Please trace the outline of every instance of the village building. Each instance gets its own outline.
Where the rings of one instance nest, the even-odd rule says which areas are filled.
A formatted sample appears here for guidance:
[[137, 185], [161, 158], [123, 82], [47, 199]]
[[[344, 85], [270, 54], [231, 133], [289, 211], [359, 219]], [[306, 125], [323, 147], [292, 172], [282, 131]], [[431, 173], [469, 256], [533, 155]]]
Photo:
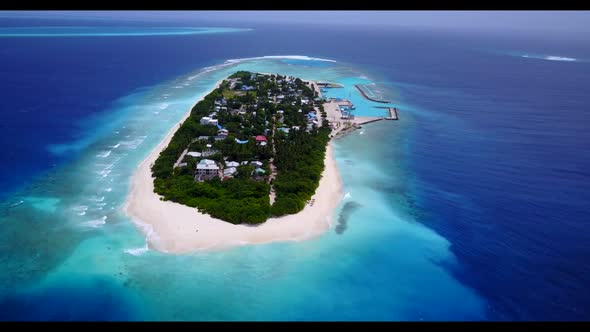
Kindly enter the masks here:
[[263, 142], [267, 142], [267, 138], [266, 137], [262, 135], [259, 135], [255, 137], [256, 142], [259, 143]]
[[213, 125], [217, 126], [218, 124], [218, 120], [210, 117], [202, 117], [200, 120], [200, 124], [205, 125]]
[[185, 155], [193, 157], [201, 157], [202, 155], [202, 153], [198, 152], [189, 152]]
[[207, 159], [202, 159], [196, 166], [196, 180], [201, 181], [209, 180], [216, 176], [219, 176], [219, 168], [215, 162], [215, 161]]
[[229, 177], [234, 176], [237, 172], [237, 168], [235, 167], [230, 167], [223, 170], [223, 173], [225, 177]]

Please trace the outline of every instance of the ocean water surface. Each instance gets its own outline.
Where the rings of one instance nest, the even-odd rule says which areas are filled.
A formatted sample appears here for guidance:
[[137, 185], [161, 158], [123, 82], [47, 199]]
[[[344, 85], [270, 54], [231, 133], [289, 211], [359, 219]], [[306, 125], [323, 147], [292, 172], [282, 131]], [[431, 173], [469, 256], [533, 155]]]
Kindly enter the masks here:
[[[588, 58], [590, 51], [576, 43], [495, 39], [489, 36], [451, 35], [421, 31], [365, 31], [349, 29], [254, 26], [254, 30], [190, 35], [42, 37], [6, 38], [0, 53], [1, 88], [7, 93], [0, 103], [2, 148], [7, 158], [1, 166], [3, 190], [0, 206], [0, 266], [0, 316], [2, 320], [467, 320], [588, 319], [590, 300], [584, 289], [590, 274], [587, 220], [590, 198], [587, 116], [590, 76], [588, 63], [571, 61], [537, 61], [487, 49], [521, 50], [522, 54], [556, 54], [577, 59]], [[365, 100], [353, 85], [364, 84], [399, 108], [400, 120], [372, 123], [334, 142], [336, 160], [343, 179], [344, 194], [329, 232], [310, 241], [258, 245], [184, 255], [168, 255], [148, 249], [144, 235], [121, 213], [133, 171], [198, 98], [208, 92], [218, 80], [238, 70], [272, 72], [340, 83], [345, 88], [328, 90], [327, 95], [353, 100], [356, 116], [385, 115], [381, 105]], [[5, 20], [4, 26], [46, 26], [48, 22]], [[285, 38], [307, 40], [314, 33], [322, 42], [284, 43]], [[92, 23], [103, 28], [116, 22]]]

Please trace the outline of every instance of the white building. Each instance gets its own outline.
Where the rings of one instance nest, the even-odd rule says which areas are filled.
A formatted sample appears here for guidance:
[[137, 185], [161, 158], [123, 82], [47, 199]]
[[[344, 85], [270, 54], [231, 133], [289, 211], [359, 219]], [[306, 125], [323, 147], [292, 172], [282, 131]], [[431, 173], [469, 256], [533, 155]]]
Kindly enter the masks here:
[[196, 166], [196, 173], [198, 178], [201, 179], [213, 178], [213, 177], [218, 175], [219, 173], [219, 168], [215, 162], [215, 161], [207, 159], [202, 159]]
[[254, 165], [258, 167], [262, 167], [263, 165], [263, 163], [259, 161], [253, 161], [249, 164]]
[[193, 157], [201, 157], [202, 154], [199, 152], [188, 152], [187, 155]]
[[237, 171], [236, 167], [231, 167], [224, 169], [224, 171], [223, 172], [224, 176], [232, 176], [236, 174], [237, 172]]
[[227, 168], [228, 167], [238, 167], [240, 164], [238, 162], [232, 161], [227, 161], [225, 163]]
[[217, 126], [218, 125], [218, 121], [217, 119], [213, 119], [209, 117], [204, 117], [200, 119], [200, 124], [205, 125], [213, 125]]

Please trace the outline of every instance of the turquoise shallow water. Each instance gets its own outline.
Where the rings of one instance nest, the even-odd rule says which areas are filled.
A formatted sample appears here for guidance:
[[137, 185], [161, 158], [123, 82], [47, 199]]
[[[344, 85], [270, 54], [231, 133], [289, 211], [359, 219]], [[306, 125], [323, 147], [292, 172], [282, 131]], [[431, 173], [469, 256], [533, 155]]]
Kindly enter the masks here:
[[[358, 116], [383, 115], [383, 111], [361, 97], [353, 85], [376, 83], [359, 70], [346, 64], [313, 60], [303, 57], [236, 60], [189, 74], [118, 100], [108, 118], [92, 119], [100, 129], [93, 136], [82, 141], [52, 147], [53, 153], [81, 152], [80, 158], [51, 172], [48, 176], [5, 203], [0, 216], [5, 230], [0, 236], [3, 271], [11, 271], [0, 276], [3, 307], [13, 308], [14, 312], [3, 312], [1, 318], [29, 317], [37, 311], [39, 319], [172, 320], [414, 320], [483, 319], [485, 303], [478, 295], [455, 280], [447, 271], [448, 266], [458, 267], [447, 240], [415, 221], [416, 213], [411, 201], [403, 194], [407, 191], [404, 132], [414, 124], [410, 113], [399, 121], [382, 121], [368, 126], [334, 142], [335, 154], [343, 179], [345, 196], [335, 214], [334, 227], [318, 238], [302, 242], [269, 244], [241, 247], [215, 252], [199, 252], [187, 255], [168, 255], [149, 250], [142, 235], [121, 212], [129, 187], [129, 179], [136, 167], [179, 120], [195, 100], [209, 91], [217, 81], [238, 70], [273, 72], [313, 79], [335, 81], [345, 86], [341, 89], [331, 89], [327, 95], [352, 99]], [[380, 92], [394, 96], [383, 84]], [[391, 145], [399, 146], [394, 154], [387, 147]]]

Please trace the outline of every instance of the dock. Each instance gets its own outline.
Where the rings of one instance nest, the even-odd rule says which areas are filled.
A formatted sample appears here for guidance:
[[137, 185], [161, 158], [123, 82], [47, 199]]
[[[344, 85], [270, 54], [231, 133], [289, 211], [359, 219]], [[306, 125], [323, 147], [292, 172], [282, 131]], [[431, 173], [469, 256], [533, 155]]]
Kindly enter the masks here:
[[390, 108], [392, 107], [388, 108], [389, 116], [389, 117], [384, 118], [387, 120], [396, 120], [400, 119], [398, 117], [397, 108]]
[[374, 108], [378, 108], [387, 109], [388, 111], [389, 116], [384, 118], [387, 120], [396, 120], [400, 119], [398, 117], [397, 108], [393, 107], [382, 107], [378, 106]]
[[366, 99], [374, 102], [383, 103], [391, 103], [388, 101], [375, 99], [367, 95], [363, 89], [358, 85], [355, 85], [355, 86], [363, 96]]
[[376, 117], [378, 118], [365, 119], [367, 120], [359, 118], [358, 121], [357, 121], [354, 123], [358, 125], [362, 125], [369, 124], [370, 123], [379, 121], [385, 119], [384, 117]]
[[316, 84], [321, 88], [343, 88], [343, 86], [339, 84], [326, 82], [317, 81]]

